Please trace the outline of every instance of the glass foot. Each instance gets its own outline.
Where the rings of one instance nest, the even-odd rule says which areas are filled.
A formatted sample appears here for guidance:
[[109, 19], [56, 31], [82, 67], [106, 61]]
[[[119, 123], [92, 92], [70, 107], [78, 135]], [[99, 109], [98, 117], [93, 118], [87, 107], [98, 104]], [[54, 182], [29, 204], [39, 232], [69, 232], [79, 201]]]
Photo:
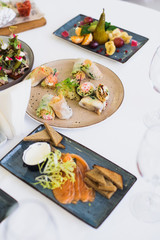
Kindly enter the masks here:
[[155, 111], [145, 114], [144, 119], [143, 117], [144, 124], [148, 127], [150, 127], [154, 125], [160, 124], [160, 109], [156, 111]]
[[131, 201], [130, 206], [132, 214], [138, 219], [145, 222], [155, 222], [160, 221], [160, 195], [152, 193], [153, 192], [147, 192], [145, 193], [140, 193], [134, 196]]

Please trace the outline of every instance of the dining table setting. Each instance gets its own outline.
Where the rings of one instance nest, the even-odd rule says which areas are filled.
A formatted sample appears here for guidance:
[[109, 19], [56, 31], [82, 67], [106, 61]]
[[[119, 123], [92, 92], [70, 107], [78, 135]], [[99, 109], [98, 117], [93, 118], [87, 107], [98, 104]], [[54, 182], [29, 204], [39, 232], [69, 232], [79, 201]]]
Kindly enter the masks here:
[[160, 12], [152, 9], [129, 2], [118, 0], [81, 1], [77, 2], [72, 0], [46, 1], [39, 0], [9, 1], [0, 1], [0, 240], [15, 240], [50, 239], [54, 240], [69, 239], [83, 240], [88, 239], [131, 239], [159, 240], [160, 236], [160, 96], [160, 30], [158, 26], [160, 21]]

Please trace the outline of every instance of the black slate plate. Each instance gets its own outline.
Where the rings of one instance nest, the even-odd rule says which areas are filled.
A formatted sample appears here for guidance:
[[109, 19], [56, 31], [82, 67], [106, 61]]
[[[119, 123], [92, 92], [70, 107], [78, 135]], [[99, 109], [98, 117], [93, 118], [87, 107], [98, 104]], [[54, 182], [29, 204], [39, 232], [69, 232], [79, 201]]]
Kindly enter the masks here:
[[[112, 196], [110, 200], [107, 199], [98, 193], [96, 193], [96, 197], [93, 203], [83, 203], [80, 201], [76, 204], [67, 204], [69, 205], [60, 204], [54, 197], [51, 190], [44, 189], [39, 185], [34, 185], [35, 181], [35, 177], [39, 175], [39, 172], [35, 172], [31, 171], [26, 167], [23, 166], [22, 157], [24, 151], [28, 146], [34, 142], [28, 142], [22, 141], [16, 146], [1, 160], [0, 164], [6, 169], [25, 182], [56, 203], [77, 217], [93, 227], [97, 228], [109, 215], [125, 195], [136, 181], [136, 177], [130, 173], [103, 157], [91, 150], [69, 138], [65, 136], [63, 136], [62, 144], [64, 144], [66, 148], [61, 152], [68, 152], [77, 154], [84, 158], [88, 164], [91, 169], [94, 164], [100, 165], [121, 174], [123, 178], [124, 188], [123, 190], [119, 190]], [[45, 126], [41, 125], [35, 129], [32, 133], [43, 130]]]
[[[29, 65], [29, 68], [25, 71], [24, 75], [15, 80], [10, 78], [9, 77], [9, 82], [6, 84], [0, 86], [0, 90], [3, 90], [12, 86], [18, 83], [23, 80], [26, 75], [31, 71], [34, 61], [34, 55], [32, 50], [26, 43], [21, 40], [20, 40], [22, 47], [26, 53], [26, 57], [28, 61]], [[9, 37], [5, 36], [0, 36], [0, 40], [1, 40], [6, 43], [8, 42]]]
[[0, 222], [5, 219], [7, 213], [12, 206], [17, 203], [17, 201], [1, 189], [0, 190]]
[[[123, 47], [119, 48], [118, 47], [118, 52], [116, 51], [113, 55], [109, 56], [105, 55], [105, 47], [104, 45], [100, 45], [98, 48], [94, 49], [92, 49], [88, 46], [82, 46], [81, 44], [77, 44], [73, 43], [70, 39], [71, 36], [76, 35], [75, 32], [75, 28], [79, 22], [83, 21], [83, 19], [87, 16], [85, 15], [79, 14], [74, 18], [69, 21], [52, 33], [55, 34], [57, 36], [78, 46], [105, 57], [108, 58], [124, 63], [136, 53], [149, 39], [140, 35], [137, 34], [121, 28], [119, 27], [117, 27], [124, 31], [125, 31], [130, 35], [133, 37], [131, 38], [135, 40], [138, 42], [138, 46], [136, 47], [132, 47], [131, 44], [125, 44]], [[69, 37], [64, 37], [60, 34], [64, 31], [70, 32], [69, 33]], [[98, 19], [94, 19], [92, 20], [96, 20]]]

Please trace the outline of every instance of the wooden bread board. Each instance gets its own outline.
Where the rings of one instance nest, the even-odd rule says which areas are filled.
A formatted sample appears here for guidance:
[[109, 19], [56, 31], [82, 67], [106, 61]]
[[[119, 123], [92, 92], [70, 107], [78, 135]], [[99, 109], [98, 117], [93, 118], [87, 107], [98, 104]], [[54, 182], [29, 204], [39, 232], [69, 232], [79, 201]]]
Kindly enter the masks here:
[[[40, 19], [27, 22], [21, 23], [14, 26], [18, 26], [17, 27], [14, 32], [15, 34], [26, 31], [32, 29], [43, 26], [46, 24], [46, 19], [44, 17], [40, 18]], [[9, 31], [9, 27], [4, 27], [6, 28], [1, 28], [0, 31], [0, 35], [3, 36], [8, 36], [12, 33]]]

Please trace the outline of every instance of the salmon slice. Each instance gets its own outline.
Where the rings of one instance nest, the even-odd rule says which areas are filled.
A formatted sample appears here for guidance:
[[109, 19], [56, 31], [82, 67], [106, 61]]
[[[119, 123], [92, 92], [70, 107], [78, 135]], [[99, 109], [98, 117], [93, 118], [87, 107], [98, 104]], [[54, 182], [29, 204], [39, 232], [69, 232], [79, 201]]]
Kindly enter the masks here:
[[79, 191], [81, 192], [81, 196], [79, 200], [82, 200], [80, 201], [85, 202], [90, 201], [90, 202], [94, 201], [95, 197], [95, 191], [91, 188], [90, 188], [86, 185], [84, 181], [85, 173], [85, 172], [89, 170], [89, 167], [85, 160], [78, 155], [74, 154], [71, 154], [71, 157], [76, 160], [77, 167], [80, 169], [79, 180]]
[[85, 175], [85, 172], [89, 170], [89, 167], [85, 160], [83, 158], [76, 154], [70, 154], [72, 158], [76, 160], [76, 163], [79, 167], [82, 173], [82, 175]]
[[[62, 186], [53, 190], [53, 193], [55, 197], [60, 203], [65, 204], [69, 204], [73, 201], [75, 194], [75, 190], [74, 183], [69, 180], [71, 179], [69, 179], [62, 185], [60, 185]], [[62, 154], [62, 158], [63, 162], [69, 161], [73, 161], [71, 155], [68, 153], [64, 154]]]
[[75, 170], [75, 181], [74, 185], [75, 191], [75, 195], [73, 200], [72, 203], [76, 204], [80, 199], [81, 198], [81, 194], [80, 185], [81, 185], [80, 178], [81, 172], [78, 166], [77, 166]]
[[68, 179], [60, 188], [57, 188], [53, 190], [53, 193], [55, 197], [60, 203], [64, 204], [68, 204], [72, 202], [74, 198], [75, 194], [75, 192], [74, 183], [72, 182]]
[[55, 197], [60, 203], [65, 204], [75, 203], [76, 204], [80, 199], [82, 202], [86, 202], [90, 201], [90, 202], [94, 201], [95, 197], [95, 191], [87, 186], [84, 181], [85, 173], [85, 172], [89, 170], [89, 167], [85, 160], [78, 155], [74, 154], [69, 154], [69, 153], [61, 155], [64, 162], [69, 161], [73, 161], [74, 158], [77, 166], [74, 171], [75, 173], [75, 181], [74, 183], [69, 180], [69, 179], [59, 188], [54, 189], [53, 192], [53, 193]]

